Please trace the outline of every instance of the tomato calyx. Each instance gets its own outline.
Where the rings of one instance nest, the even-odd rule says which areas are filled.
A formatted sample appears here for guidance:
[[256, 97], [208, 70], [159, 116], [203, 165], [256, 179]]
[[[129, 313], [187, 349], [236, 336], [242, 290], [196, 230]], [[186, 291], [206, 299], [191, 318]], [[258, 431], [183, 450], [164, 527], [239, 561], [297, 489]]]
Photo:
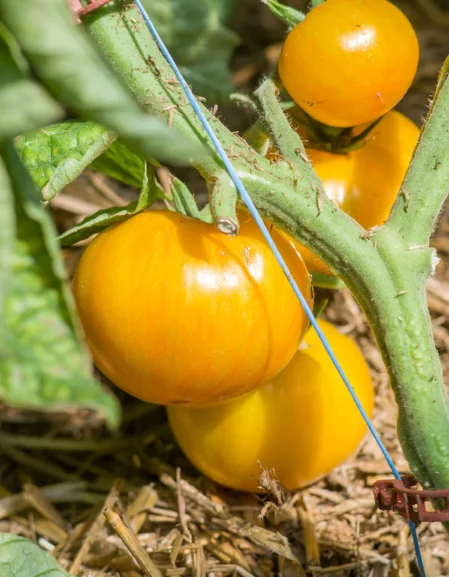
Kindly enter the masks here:
[[384, 117], [382, 116], [366, 126], [359, 132], [360, 127], [337, 128], [326, 125], [314, 119], [298, 106], [294, 105], [288, 109], [288, 113], [299, 130], [300, 136], [307, 139], [307, 148], [325, 151], [336, 154], [345, 154], [359, 149], [363, 147], [371, 132]]

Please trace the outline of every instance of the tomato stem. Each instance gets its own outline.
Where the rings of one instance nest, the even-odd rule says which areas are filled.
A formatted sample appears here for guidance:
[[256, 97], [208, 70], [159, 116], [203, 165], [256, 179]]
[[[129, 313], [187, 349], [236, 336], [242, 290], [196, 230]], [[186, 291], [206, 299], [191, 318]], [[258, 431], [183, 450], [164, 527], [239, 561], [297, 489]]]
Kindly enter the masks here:
[[[412, 191], [418, 198], [423, 189], [430, 198], [426, 203], [414, 204], [418, 210], [414, 219], [402, 208], [406, 216], [400, 220], [413, 233], [414, 245], [408, 244], [408, 237], [390, 221], [382, 227], [368, 231], [360, 231], [357, 238], [343, 248], [338, 235], [348, 240], [354, 233], [352, 223], [340, 224], [337, 214], [342, 212], [335, 207], [329, 211], [328, 200], [321, 199], [319, 212], [312, 227], [305, 234], [308, 223], [305, 210], [298, 197], [295, 208], [301, 229], [296, 231], [296, 238], [314, 252], [337, 273], [351, 290], [367, 316], [389, 372], [391, 382], [398, 404], [401, 423], [400, 439], [414, 472], [425, 487], [449, 488], [449, 403], [443, 384], [441, 367], [433, 339], [430, 318], [425, 300], [425, 283], [432, 270], [433, 250], [429, 248], [428, 241], [436, 217], [444, 200], [442, 190], [449, 191], [449, 169], [429, 172], [428, 157], [436, 154], [444, 139], [444, 152], [449, 146], [449, 117], [445, 123], [431, 117], [449, 109], [449, 80], [438, 96], [427, 125], [441, 127], [445, 132], [434, 135], [433, 143], [420, 144], [409, 173], [421, 175]], [[290, 158], [298, 135], [292, 130], [293, 135], [286, 134], [287, 128], [282, 110], [277, 106], [274, 88], [267, 80], [257, 92], [264, 114], [264, 119], [282, 155]], [[315, 180], [311, 177], [307, 194], [320, 193]], [[304, 183], [306, 174], [312, 169], [308, 166], [302, 170], [300, 183]], [[326, 230], [320, 235], [320, 228], [324, 221]], [[428, 187], [433, 175], [435, 188]]]
[[[407, 173], [390, 216], [389, 222], [385, 225], [388, 229], [397, 231], [410, 247], [416, 246], [427, 245], [435, 226], [443, 204], [448, 194], [449, 162], [449, 113], [449, 82], [446, 74], [444, 83], [437, 86], [437, 96], [434, 100], [422, 130], [422, 136], [415, 151], [415, 155]], [[443, 71], [447, 72], [449, 65], [449, 58], [443, 66]]]
[[236, 210], [237, 196], [237, 192], [230, 179], [229, 175], [224, 171], [214, 182], [210, 195], [210, 206], [214, 221], [219, 229], [226, 234], [236, 235], [239, 230], [239, 224]]

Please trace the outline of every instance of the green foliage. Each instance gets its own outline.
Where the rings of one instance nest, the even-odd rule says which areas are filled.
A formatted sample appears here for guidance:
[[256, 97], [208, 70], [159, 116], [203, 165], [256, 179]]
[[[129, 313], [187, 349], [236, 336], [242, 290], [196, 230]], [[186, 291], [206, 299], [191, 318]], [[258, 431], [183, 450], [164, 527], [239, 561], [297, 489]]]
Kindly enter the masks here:
[[[201, 155], [202, 151], [198, 144], [182, 137], [158, 119], [150, 116], [142, 110], [127, 88], [100, 56], [97, 49], [81, 26], [75, 26], [66, 0], [26, 0], [26, 10], [21, 3], [0, 0], [0, 18], [13, 35], [34, 73], [55, 99], [75, 115], [97, 122], [115, 132], [133, 149], [147, 158], [154, 157], [167, 162], [185, 164]], [[28, 128], [24, 126], [20, 132]]]
[[0, 533], [0, 577], [41, 577], [45, 575], [49, 577], [69, 577], [69, 574], [60, 567], [53, 556], [39, 548], [36, 544], [25, 538], [20, 536], [4, 533]]
[[224, 26], [223, 22], [231, 14], [235, 0], [144, 0], [143, 4], [184, 75], [196, 93], [212, 101], [220, 101], [227, 97], [232, 90], [231, 75], [229, 69], [229, 61], [232, 53], [239, 41], [236, 35]]
[[109, 226], [123, 221], [140, 212], [148, 208], [155, 201], [157, 197], [164, 197], [154, 178], [154, 172], [151, 166], [146, 163], [142, 189], [138, 199], [124, 207], [114, 207], [99, 211], [83, 220], [80, 224], [76, 225], [62, 234], [59, 239], [64, 247], [88, 238], [92, 235], [100, 232]]
[[24, 130], [33, 130], [38, 127], [63, 118], [65, 113], [62, 107], [48, 94], [46, 90], [30, 78], [27, 64], [15, 39], [0, 20], [0, 68], [1, 72], [0, 91], [0, 139], [11, 139]]
[[[155, 184], [153, 171], [148, 175], [144, 158], [155, 158], [173, 163], [187, 163], [203, 154], [197, 142], [185, 139], [160, 120], [145, 114], [129, 90], [99, 54], [81, 26], [74, 26], [65, 0], [27, 0], [26, 11], [16, 3], [0, 0], [0, 66], [3, 74], [0, 89], [0, 139], [6, 140], [22, 133], [16, 140], [17, 150], [46, 202], [89, 167], [134, 186], [143, 186], [139, 200], [126, 207], [102, 211], [82, 223], [63, 237], [62, 242], [75, 242], [147, 208], [161, 192]], [[49, 409], [61, 408], [76, 404], [102, 411], [111, 425], [117, 424], [118, 412], [116, 400], [104, 392], [91, 376], [88, 356], [80, 343], [71, 296], [68, 290], [52, 224], [39, 202], [31, 181], [9, 146], [3, 149], [2, 186], [0, 293], [0, 397], [10, 405]], [[183, 39], [193, 48], [186, 56], [186, 62], [195, 70], [194, 55], [210, 55], [212, 42], [217, 42], [217, 49], [223, 56], [223, 71], [218, 66], [212, 75], [207, 69], [198, 73], [200, 80], [217, 77], [215, 89], [228, 90], [225, 62], [236, 39], [221, 24], [231, 3], [203, 5], [200, 11], [188, 11], [196, 26], [189, 39], [186, 34], [191, 25], [185, 25]], [[65, 117], [68, 113], [87, 119], [66, 121], [59, 124], [41, 127]], [[208, 30], [206, 46], [199, 42], [203, 29]], [[174, 39], [180, 39], [178, 28]]]
[[89, 167], [91, 169], [102, 173], [123, 183], [141, 189], [144, 176], [145, 168], [145, 162], [143, 157], [134, 153], [117, 138], [112, 144], [103, 154], [95, 159]]
[[235, 10], [238, 5], [238, 0], [205, 0], [205, 4], [210, 7], [211, 10], [216, 10], [218, 14], [220, 19], [223, 23], [227, 23], [231, 18]]
[[118, 406], [114, 397], [104, 391], [91, 375], [89, 357], [79, 341], [72, 297], [67, 285], [64, 269], [53, 225], [50, 218], [40, 203], [38, 194], [28, 174], [24, 169], [12, 145], [3, 145], [1, 149], [3, 161], [0, 166], [0, 204], [8, 209], [0, 212], [3, 258], [0, 262], [0, 277], [2, 289], [0, 296], [2, 314], [0, 318], [0, 397], [11, 406], [48, 409], [66, 408], [75, 404], [94, 409], [102, 413], [113, 427], [118, 423]]
[[[176, 178], [174, 178], [171, 188], [173, 203], [177, 211], [187, 216], [202, 219], [201, 214], [196, 203], [195, 199], [189, 189], [183, 182]], [[212, 220], [208, 221], [212, 223]]]
[[98, 211], [70, 229], [61, 234], [59, 238], [61, 245], [67, 246], [88, 238], [92, 235], [100, 232], [109, 226], [123, 221], [149, 208], [156, 199], [167, 200], [173, 204], [176, 211], [193, 218], [197, 218], [210, 224], [214, 221], [209, 207], [199, 210], [194, 197], [188, 188], [182, 181], [175, 177], [170, 184], [170, 191], [167, 195], [155, 178], [154, 169], [146, 162], [144, 169], [142, 190], [137, 200], [123, 207], [114, 207]]
[[281, 21], [287, 25], [289, 29], [293, 28], [299, 23], [303, 21], [305, 17], [305, 14], [289, 6], [284, 5], [276, 0], [261, 0], [266, 3], [271, 12]]
[[143, 157], [133, 152], [125, 145], [117, 139], [115, 134], [104, 127], [92, 121], [66, 121], [18, 137], [15, 142], [16, 148], [21, 156], [22, 161], [39, 189], [43, 200], [49, 201], [68, 184], [74, 180], [87, 168], [103, 173], [128, 185], [140, 188], [143, 181], [145, 162]]
[[21, 156], [23, 162], [41, 193], [43, 200], [49, 201], [68, 184], [74, 180], [102, 153], [107, 149], [116, 138], [115, 134], [95, 122], [68, 121], [50, 126], [40, 130], [20, 136], [16, 141], [16, 147]]

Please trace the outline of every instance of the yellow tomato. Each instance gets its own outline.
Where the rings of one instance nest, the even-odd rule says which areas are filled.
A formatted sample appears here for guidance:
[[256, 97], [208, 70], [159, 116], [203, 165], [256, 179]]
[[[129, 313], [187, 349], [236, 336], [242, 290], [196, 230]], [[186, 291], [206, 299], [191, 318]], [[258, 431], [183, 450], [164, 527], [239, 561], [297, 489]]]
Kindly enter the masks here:
[[[179, 445], [189, 459], [201, 472], [222, 485], [239, 490], [258, 491], [260, 470], [258, 462], [265, 468], [274, 468], [277, 479], [288, 489], [298, 489], [326, 474], [341, 463], [356, 450], [366, 431], [366, 426], [345, 386], [327, 355], [315, 331], [311, 328], [293, 359], [279, 375], [254, 392], [221, 406], [204, 409], [177, 407], [168, 408], [169, 421]], [[353, 341], [327, 322], [319, 321], [320, 325], [367, 413], [371, 415], [373, 407], [373, 389], [368, 368], [360, 351]]]
[[279, 61], [279, 75], [285, 87], [292, 97], [309, 115], [323, 123], [337, 127], [349, 127], [375, 120], [393, 108], [404, 95], [411, 84], [417, 69], [419, 54], [418, 39], [408, 19], [394, 4], [383, 0], [328, 0], [309, 12], [304, 20], [297, 25], [287, 36]]
[[[105, 230], [88, 246], [77, 267], [73, 287], [79, 315], [96, 365], [114, 383], [134, 396], [153, 403], [207, 405], [225, 401], [252, 390], [277, 374], [292, 358], [308, 326], [308, 321], [302, 308], [255, 222], [247, 216], [240, 215], [240, 234], [234, 237], [220, 233], [214, 226], [167, 211], [148, 211]], [[310, 278], [304, 264], [288, 237], [273, 231], [274, 238], [305, 297], [312, 304]]]

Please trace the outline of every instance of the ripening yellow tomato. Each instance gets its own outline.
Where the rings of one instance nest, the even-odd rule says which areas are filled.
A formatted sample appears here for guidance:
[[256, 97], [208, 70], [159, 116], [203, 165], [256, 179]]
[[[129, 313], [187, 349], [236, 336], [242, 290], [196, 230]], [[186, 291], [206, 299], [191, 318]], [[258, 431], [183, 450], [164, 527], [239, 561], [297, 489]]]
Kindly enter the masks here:
[[[79, 315], [96, 365], [114, 383], [134, 396], [153, 403], [206, 405], [222, 402], [252, 390], [277, 374], [292, 358], [309, 324], [302, 308], [255, 222], [248, 216], [240, 215], [240, 234], [234, 237], [220, 233], [214, 226], [168, 211], [148, 211], [109, 228], [96, 237], [83, 254], [74, 276], [73, 288]], [[273, 230], [274, 238], [299, 286], [309, 303], [313, 302], [309, 275], [291, 240]]]
[[392, 109], [406, 93], [416, 73], [419, 56], [419, 47], [417, 37], [408, 19], [396, 6], [385, 0], [328, 0], [309, 12], [303, 21], [288, 34], [279, 61], [279, 75], [284, 86], [294, 101], [316, 120], [333, 127], [349, 127], [373, 121]]
[[[337, 154], [306, 147], [309, 159], [322, 182], [327, 196], [362, 226], [367, 229], [383, 224], [387, 219], [399, 192], [400, 187], [405, 176], [419, 138], [420, 130], [412, 121], [397, 111], [390, 111], [370, 132], [365, 143], [361, 148], [345, 154]], [[330, 274], [330, 269], [308, 249], [297, 244], [309, 271]], [[302, 127], [296, 125], [297, 131], [307, 144], [307, 134]], [[362, 132], [367, 126], [360, 126], [355, 129], [355, 135]], [[272, 150], [269, 156], [276, 158], [277, 153]]]
[[[234, 489], [257, 492], [259, 488], [260, 463], [263, 467], [275, 470], [276, 477], [285, 488], [293, 490], [304, 486], [323, 476], [340, 464], [356, 450], [367, 428], [350, 395], [326, 353], [315, 331], [311, 328], [293, 359], [279, 375], [257, 390], [224, 405], [205, 409], [178, 407], [168, 407], [169, 421], [178, 443], [189, 460], [204, 474], [220, 484]], [[326, 321], [318, 321], [367, 413], [371, 415], [374, 402], [373, 388], [367, 365], [360, 351], [354, 342]]]

